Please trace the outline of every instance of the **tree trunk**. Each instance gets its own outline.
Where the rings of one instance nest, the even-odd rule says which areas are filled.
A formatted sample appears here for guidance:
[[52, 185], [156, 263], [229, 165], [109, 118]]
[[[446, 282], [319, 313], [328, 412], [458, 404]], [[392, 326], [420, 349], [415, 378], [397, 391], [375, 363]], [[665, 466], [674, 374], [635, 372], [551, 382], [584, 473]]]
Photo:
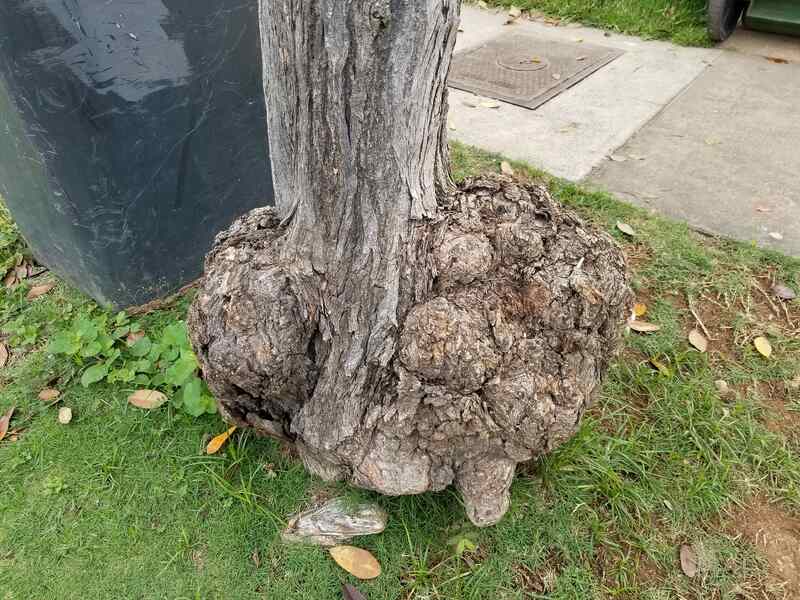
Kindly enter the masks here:
[[190, 312], [190, 331], [205, 375], [226, 419], [294, 444], [308, 469], [326, 479], [346, 479], [356, 485], [394, 495], [440, 490], [454, 482], [462, 492], [469, 517], [480, 526], [496, 522], [508, 508], [508, 491], [516, 463], [547, 452], [573, 433], [605, 370], [630, 300], [621, 253], [608, 237], [589, 228], [552, 201], [545, 190], [500, 178], [471, 181], [455, 191], [449, 176], [446, 145], [447, 75], [457, 30], [459, 0], [320, 0], [262, 0], [260, 11], [268, 121], [277, 207], [253, 211], [220, 236], [206, 263], [206, 281]]

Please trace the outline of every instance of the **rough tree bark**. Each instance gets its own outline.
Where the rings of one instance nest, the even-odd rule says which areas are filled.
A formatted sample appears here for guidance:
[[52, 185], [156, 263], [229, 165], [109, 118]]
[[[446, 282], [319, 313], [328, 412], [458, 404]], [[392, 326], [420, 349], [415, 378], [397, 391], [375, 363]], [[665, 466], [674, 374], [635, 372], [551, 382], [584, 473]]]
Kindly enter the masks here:
[[575, 431], [579, 418], [592, 399], [616, 346], [620, 325], [631, 303], [622, 255], [612, 241], [555, 203], [543, 188], [515, 183], [503, 176], [468, 181], [456, 190], [450, 179], [446, 144], [447, 76], [458, 24], [459, 0], [262, 0], [260, 12], [265, 85], [277, 207], [254, 210], [220, 236], [206, 263], [206, 280], [189, 314], [192, 339], [206, 377], [227, 420], [292, 443], [310, 471], [326, 479], [340, 479], [390, 495], [413, 494], [455, 485], [461, 490], [469, 518], [479, 526], [497, 522], [508, 508], [508, 491], [516, 464], [550, 451]]

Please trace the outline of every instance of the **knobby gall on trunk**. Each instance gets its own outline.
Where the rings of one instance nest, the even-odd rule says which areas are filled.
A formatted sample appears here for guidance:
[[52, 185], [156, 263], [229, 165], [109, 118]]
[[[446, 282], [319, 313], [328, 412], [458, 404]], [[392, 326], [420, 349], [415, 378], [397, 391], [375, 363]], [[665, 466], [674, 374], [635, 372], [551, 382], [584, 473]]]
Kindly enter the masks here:
[[596, 393], [614, 351], [631, 302], [623, 256], [611, 239], [553, 201], [543, 187], [520, 183], [502, 175], [466, 180], [457, 189], [450, 180], [446, 134], [447, 97], [446, 80], [458, 26], [459, 0], [321, 0], [262, 0], [260, 9], [265, 87], [276, 206], [252, 211], [219, 236], [207, 259], [205, 281], [190, 311], [190, 333], [204, 373], [226, 420], [293, 444], [309, 471], [327, 480], [339, 479], [389, 495], [417, 494], [456, 485], [462, 494], [469, 518], [477, 525], [495, 524], [509, 507], [509, 490], [516, 464], [547, 453], [571, 436]]

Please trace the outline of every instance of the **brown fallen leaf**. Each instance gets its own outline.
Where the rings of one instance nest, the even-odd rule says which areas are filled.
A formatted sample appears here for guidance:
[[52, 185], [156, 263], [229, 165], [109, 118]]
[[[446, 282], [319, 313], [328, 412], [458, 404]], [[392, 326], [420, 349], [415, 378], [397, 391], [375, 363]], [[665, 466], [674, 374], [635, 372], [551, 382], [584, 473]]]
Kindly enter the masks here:
[[793, 300], [797, 298], [797, 295], [795, 291], [784, 283], [778, 282], [772, 287], [772, 291], [775, 296], [783, 300]]
[[510, 164], [510, 163], [506, 161], [502, 161], [500, 165], [501, 172], [504, 174], [508, 175], [513, 176], [515, 172], [513, 168]]
[[688, 339], [691, 345], [696, 348], [699, 352], [703, 353], [706, 352], [708, 345], [708, 341], [703, 334], [696, 329], [693, 329], [689, 334]]
[[7, 347], [5, 343], [0, 342], [0, 368], [3, 368], [8, 362], [10, 354]]
[[41, 391], [38, 395], [38, 399], [45, 402], [51, 402], [59, 398], [61, 394], [58, 390], [50, 388], [46, 388]]
[[260, 568], [261, 564], [260, 556], [257, 548], [255, 549], [254, 549], [251, 555], [251, 558], [256, 568], [256, 569]]
[[644, 316], [647, 312], [647, 308], [646, 304], [642, 303], [636, 303], [634, 306], [633, 311], [636, 317], [640, 317]]
[[15, 269], [11, 269], [11, 270], [7, 272], [3, 279], [3, 283], [6, 288], [10, 288], [16, 285], [18, 282]]
[[343, 545], [331, 547], [329, 551], [332, 557], [338, 565], [358, 579], [367, 580], [377, 578], [381, 573], [381, 569], [380, 565], [373, 555], [366, 550], [351, 546]]
[[629, 224], [619, 221], [618, 221], [616, 225], [617, 229], [629, 236], [634, 237], [636, 236], [636, 232]]
[[209, 455], [217, 453], [222, 447], [236, 429], [236, 426], [230, 428], [225, 432], [214, 437], [209, 443], [206, 450]]
[[35, 286], [30, 289], [26, 297], [28, 301], [34, 300], [50, 292], [55, 286], [55, 281]]
[[146, 410], [153, 410], [163, 405], [168, 399], [165, 394], [156, 390], [142, 389], [136, 391], [128, 397], [128, 402], [134, 406]]
[[70, 423], [72, 419], [72, 412], [71, 408], [67, 407], [63, 407], [59, 409], [58, 416], [58, 422], [62, 424], [62, 425], [66, 425]]
[[0, 419], [0, 441], [5, 437], [8, 430], [11, 418], [13, 415], [15, 408], [13, 405]]
[[344, 600], [367, 600], [365, 596], [356, 588], [350, 584], [344, 583], [342, 592]]
[[640, 333], [651, 333], [656, 332], [661, 330], [660, 326], [652, 323], [641, 321], [629, 321], [628, 326], [633, 330]]
[[762, 336], [759, 336], [753, 340], [754, 345], [757, 351], [763, 356], [769, 359], [772, 353], [772, 348], [771, 344], [768, 339]]
[[681, 568], [683, 572], [687, 577], [692, 578], [697, 574], [698, 567], [696, 554], [691, 545], [682, 545], [680, 548], [680, 558]]
[[770, 56], [764, 56], [767, 60], [776, 64], [788, 64], [790, 61], [786, 59], [780, 57]]

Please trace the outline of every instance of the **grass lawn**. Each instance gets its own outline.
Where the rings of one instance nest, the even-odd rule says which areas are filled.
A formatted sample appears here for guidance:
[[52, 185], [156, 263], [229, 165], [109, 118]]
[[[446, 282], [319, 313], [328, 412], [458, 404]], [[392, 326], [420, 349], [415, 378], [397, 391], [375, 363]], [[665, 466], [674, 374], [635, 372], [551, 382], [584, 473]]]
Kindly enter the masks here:
[[[342, 582], [355, 583], [369, 599], [555, 599], [782, 598], [775, 548], [756, 541], [759, 536], [790, 541], [800, 505], [800, 391], [800, 305], [768, 297], [773, 278], [798, 289], [800, 262], [743, 244], [708, 238], [597, 193], [557, 181], [547, 181], [556, 197], [617, 237], [629, 257], [638, 299], [648, 307], [646, 319], [662, 327], [656, 334], [629, 334], [603, 391], [577, 436], [554, 454], [521, 470], [513, 487], [512, 509], [498, 526], [480, 531], [470, 526], [454, 491], [399, 499], [346, 491], [378, 501], [391, 515], [386, 533], [354, 541], [381, 561], [384, 574], [369, 584], [352, 580], [319, 548], [282, 545], [277, 534], [288, 516], [315, 499], [344, 489], [309, 477], [298, 462], [275, 443], [239, 430], [219, 455], [204, 455], [205, 443], [226, 428], [217, 415], [191, 416], [169, 404], [148, 413], [126, 404], [133, 383], [81, 385], [75, 360], [47, 353], [48, 342], [77, 319], [103, 314], [97, 306], [64, 284], [32, 302], [25, 299], [28, 283], [0, 291], [0, 317], [12, 358], [0, 372], [0, 412], [16, 406], [10, 429], [25, 429], [0, 443], [0, 596], [3, 600], [155, 598], [326, 600], [340, 598]], [[498, 169], [499, 158], [456, 144], [452, 157], [457, 177]], [[169, 308], [138, 318], [142, 329], [155, 340], [185, 315], [188, 297]], [[0, 265], [20, 250], [7, 219], [0, 224]], [[702, 320], [712, 339], [705, 355], [690, 348], [687, 335]], [[682, 573], [678, 557], [681, 545], [690, 546], [699, 569], [692, 579]], [[458, 557], [450, 543], [453, 536], [469, 537], [478, 547]], [[50, 407], [36, 397], [47, 386], [61, 390], [60, 404]], [[751, 343], [756, 336], [767, 336], [775, 350], [768, 360]], [[72, 407], [74, 417], [68, 426], [56, 422], [57, 406]], [[618, 220], [630, 224], [639, 235], [629, 239], [614, 227]], [[721, 397], [714, 382], [726, 380], [733, 393]], [[515, 163], [521, 176], [543, 177]]]
[[683, 45], [708, 46], [711, 42], [706, 32], [706, 0], [486, 0], [486, 4], [505, 7], [516, 6], [524, 10], [537, 11], [549, 17], [580, 22], [584, 24], [651, 39], [665, 39]]

